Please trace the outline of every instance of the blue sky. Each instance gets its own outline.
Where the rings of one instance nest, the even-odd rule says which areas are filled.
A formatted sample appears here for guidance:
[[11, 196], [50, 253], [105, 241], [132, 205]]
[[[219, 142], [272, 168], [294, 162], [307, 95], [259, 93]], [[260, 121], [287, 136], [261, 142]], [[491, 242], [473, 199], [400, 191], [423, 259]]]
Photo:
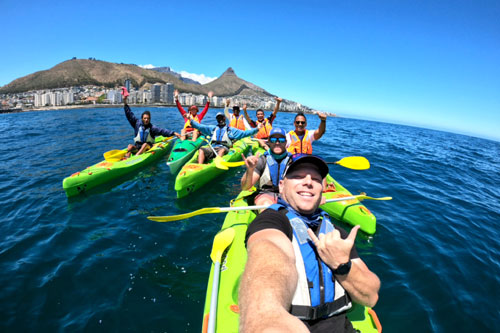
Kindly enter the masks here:
[[264, 88], [273, 94], [305, 104], [313, 108], [336, 113], [341, 116], [421, 126], [500, 140], [500, 1], [290, 1], [284, 2], [256, 1], [240, 3], [236, 1], [104, 1], [52, 1], [48, 4], [37, 1], [20, 1], [2, 0], [0, 4], [2, 40], [0, 56], [0, 85], [4, 85], [19, 77], [50, 68], [73, 57], [82, 58], [92, 57], [106, 61], [171, 67], [176, 70], [218, 77], [230, 66], [242, 78]]

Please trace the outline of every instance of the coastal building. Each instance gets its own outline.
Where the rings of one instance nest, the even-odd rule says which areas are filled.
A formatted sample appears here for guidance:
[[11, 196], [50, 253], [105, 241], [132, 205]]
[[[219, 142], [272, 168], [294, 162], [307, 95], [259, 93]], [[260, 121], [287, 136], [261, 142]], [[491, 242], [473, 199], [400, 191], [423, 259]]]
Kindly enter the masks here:
[[159, 103], [161, 102], [161, 98], [162, 86], [159, 84], [155, 84], [151, 86], [151, 102], [154, 103]]

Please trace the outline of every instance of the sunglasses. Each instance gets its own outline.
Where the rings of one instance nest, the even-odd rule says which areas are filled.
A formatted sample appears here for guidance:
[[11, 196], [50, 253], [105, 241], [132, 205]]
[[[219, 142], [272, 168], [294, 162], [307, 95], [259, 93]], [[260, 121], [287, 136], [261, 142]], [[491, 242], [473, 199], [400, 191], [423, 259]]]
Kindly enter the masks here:
[[300, 125], [302, 125], [306, 123], [305, 121], [295, 121], [295, 124]]
[[286, 143], [286, 138], [280, 137], [279, 138], [275, 137], [271, 137], [270, 139], [269, 137], [269, 142], [274, 143]]

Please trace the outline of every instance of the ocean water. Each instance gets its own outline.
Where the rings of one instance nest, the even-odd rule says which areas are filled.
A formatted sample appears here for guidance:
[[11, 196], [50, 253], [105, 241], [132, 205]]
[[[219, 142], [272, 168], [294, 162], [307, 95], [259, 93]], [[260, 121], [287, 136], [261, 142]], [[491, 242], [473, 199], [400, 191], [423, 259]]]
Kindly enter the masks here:
[[[163, 160], [111, 186], [73, 200], [67, 199], [62, 188], [63, 178], [101, 160], [103, 152], [124, 147], [132, 140], [133, 132], [120, 108], [33, 112], [0, 115], [0, 129], [3, 143], [0, 147], [0, 332], [34, 331], [81, 331], [200, 332], [203, 307], [210, 264], [209, 256], [213, 238], [223, 222], [223, 214], [204, 215], [173, 223], [154, 223], [145, 218], [149, 215], [172, 215], [212, 206], [226, 206], [238, 193], [242, 169], [233, 169], [206, 188], [184, 200], [176, 200], [174, 180]], [[377, 232], [373, 237], [359, 236], [356, 243], [361, 256], [382, 281], [379, 301], [375, 308], [386, 332], [498, 332], [500, 316], [500, 143], [472, 137], [413, 127], [341, 118], [329, 118], [325, 136], [314, 144], [314, 151], [332, 162], [346, 156], [361, 155], [369, 159], [372, 167], [365, 171], [353, 171], [335, 165], [330, 167], [331, 174], [353, 193], [365, 192], [371, 196], [393, 196], [393, 201], [365, 201], [365, 205], [378, 217]], [[152, 123], [179, 131], [184, 123], [175, 108], [152, 108]], [[289, 130], [293, 120], [293, 114], [279, 113], [275, 124]], [[316, 129], [319, 121], [316, 116], [308, 115], [308, 128]], [[211, 124], [217, 110], [211, 109], [203, 122]], [[132, 108], [139, 115], [145, 108]]]

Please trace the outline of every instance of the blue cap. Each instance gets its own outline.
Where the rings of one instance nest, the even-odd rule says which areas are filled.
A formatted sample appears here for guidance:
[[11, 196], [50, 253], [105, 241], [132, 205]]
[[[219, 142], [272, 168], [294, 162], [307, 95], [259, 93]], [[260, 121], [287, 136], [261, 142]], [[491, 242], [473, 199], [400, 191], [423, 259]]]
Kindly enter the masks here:
[[273, 136], [274, 135], [280, 135], [286, 137], [286, 132], [282, 129], [277, 127], [273, 127], [269, 135], [269, 137]]
[[216, 115], [216, 119], [220, 117], [220, 116], [225, 117], [224, 113], [220, 112], [219, 111]]
[[320, 157], [316, 155], [302, 154], [296, 154], [292, 156], [292, 161], [288, 165], [284, 172], [283, 177], [284, 177], [295, 168], [299, 165], [305, 163], [313, 164], [317, 167], [320, 174], [323, 179], [329, 174], [329, 168], [325, 161]]

